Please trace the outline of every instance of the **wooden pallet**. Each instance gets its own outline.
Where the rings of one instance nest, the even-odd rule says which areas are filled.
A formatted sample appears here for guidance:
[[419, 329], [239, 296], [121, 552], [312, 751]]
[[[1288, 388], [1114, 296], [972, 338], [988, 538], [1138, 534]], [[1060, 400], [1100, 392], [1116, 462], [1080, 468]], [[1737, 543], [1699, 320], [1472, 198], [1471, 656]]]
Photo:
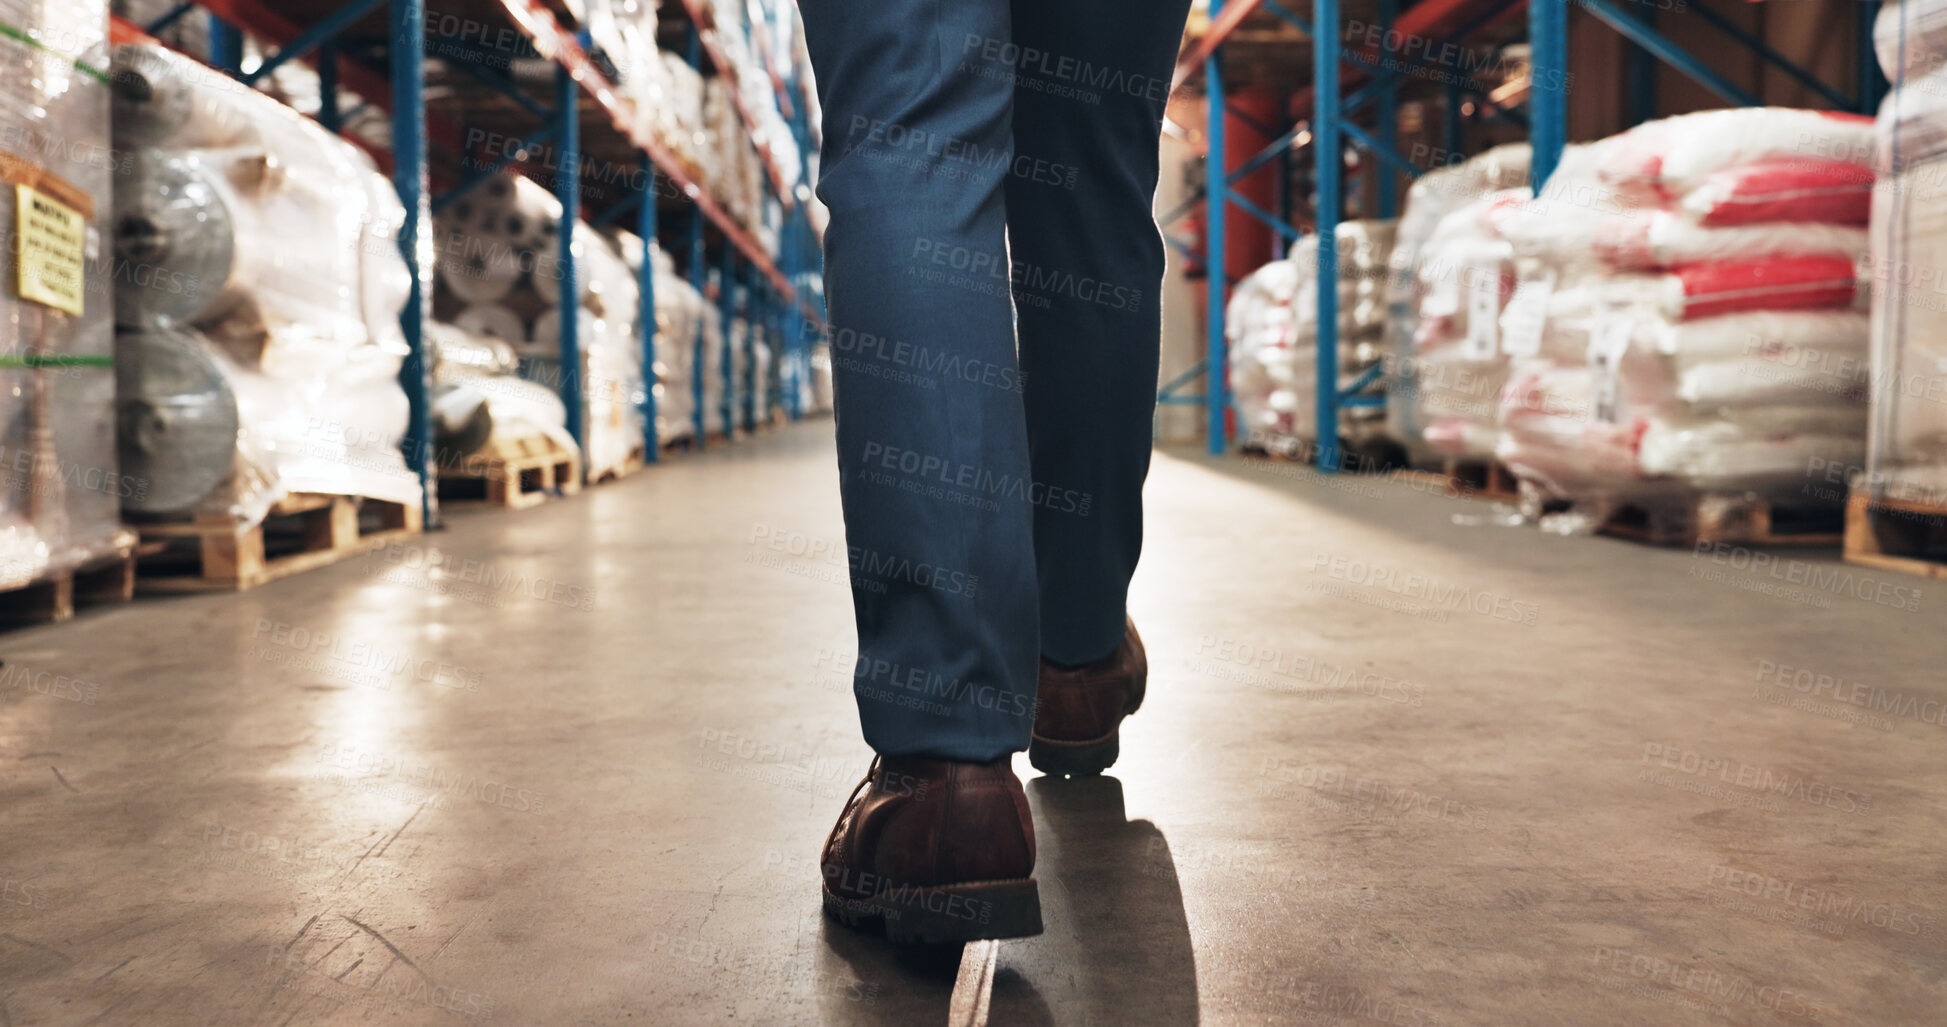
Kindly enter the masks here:
[[89, 561], [73, 569], [46, 575], [31, 582], [0, 593], [0, 628], [63, 622], [74, 618], [78, 606], [131, 601], [135, 590], [135, 557], [134, 540], [132, 536], [112, 553]]
[[1947, 507], [1882, 497], [1877, 499], [1863, 493], [1853, 493], [1847, 501], [1844, 536], [1844, 559], [1848, 562], [1932, 578], [1947, 578]]
[[620, 466], [608, 468], [592, 478], [591, 484], [603, 484], [615, 481], [634, 473], [645, 467], [644, 447], [638, 446], [631, 450]]
[[1488, 459], [1450, 457], [1442, 460], [1438, 468], [1395, 470], [1392, 474], [1398, 478], [1431, 485], [1448, 495], [1515, 503], [1520, 498], [1517, 478], [1499, 461]]
[[[1244, 458], [1277, 463], [1287, 463], [1316, 468], [1319, 447], [1314, 439], [1282, 438], [1267, 444], [1260, 442], [1246, 442], [1237, 452]], [[1339, 474], [1382, 474], [1405, 473], [1401, 466], [1404, 454], [1400, 452], [1377, 453], [1370, 445], [1357, 445], [1343, 438], [1339, 443]]]
[[403, 504], [367, 498], [301, 493], [282, 499], [260, 524], [243, 528], [227, 517], [207, 516], [184, 522], [161, 522], [136, 525], [143, 541], [138, 548], [137, 585], [141, 592], [243, 591], [289, 575], [324, 566], [422, 531], [422, 511], [419, 503]]
[[575, 495], [581, 488], [579, 455], [546, 435], [530, 435], [511, 440], [494, 440], [482, 451], [453, 464], [442, 465], [439, 473], [441, 502], [451, 503], [481, 502], [490, 506], [518, 509], [533, 506], [554, 495]]
[[1687, 547], [1709, 544], [1773, 547], [1837, 547], [1843, 535], [1843, 511], [1832, 503], [1711, 494], [1657, 506], [1624, 504], [1612, 510], [1597, 529], [1597, 533], [1653, 545]]

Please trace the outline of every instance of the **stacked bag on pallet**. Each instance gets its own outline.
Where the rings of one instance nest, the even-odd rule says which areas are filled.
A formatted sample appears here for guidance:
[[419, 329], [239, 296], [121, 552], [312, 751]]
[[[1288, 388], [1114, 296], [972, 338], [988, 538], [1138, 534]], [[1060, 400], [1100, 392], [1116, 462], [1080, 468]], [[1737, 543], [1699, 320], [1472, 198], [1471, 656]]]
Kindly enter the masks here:
[[[753, 122], [740, 130], [750, 144], [741, 148], [741, 159], [750, 164], [748, 172], [755, 179], [756, 197], [762, 198], [762, 176], [767, 173], [751, 158], [763, 153], [781, 177], [781, 190], [788, 195], [797, 189], [801, 159], [796, 139], [781, 113], [773, 84], [772, 67], [787, 62], [793, 55], [772, 52], [780, 41], [777, 32], [746, 32], [747, 17], [744, 0], [711, 0], [709, 22], [719, 48], [732, 67], [740, 105]], [[753, 207], [753, 217], [745, 219], [767, 249], [775, 249], [780, 215], [774, 204], [765, 203], [762, 208]], [[752, 29], [765, 29], [764, 23], [752, 23]]]
[[0, 175], [9, 187], [0, 202], [0, 230], [8, 241], [0, 314], [9, 338], [0, 365], [0, 464], [6, 484], [0, 491], [0, 588], [11, 588], [124, 551], [131, 541], [119, 526], [119, 502], [145, 485], [119, 468], [115, 449], [112, 278], [118, 272], [101, 240], [111, 216], [107, 10], [104, 3], [0, 1], [0, 131]]
[[[655, 399], [657, 437], [660, 445], [692, 437], [694, 408], [692, 367], [698, 338], [700, 311], [705, 304], [700, 294], [674, 271], [672, 258], [658, 245], [652, 244], [650, 256], [654, 285], [656, 329], [654, 365], [650, 370], [650, 389]], [[620, 232], [618, 245], [632, 272], [640, 272], [641, 248], [638, 237]]]
[[[1387, 281], [1387, 430], [1417, 464], [1446, 458], [1491, 458], [1498, 439], [1498, 394], [1507, 377], [1507, 356], [1497, 344], [1499, 278], [1511, 272], [1512, 250], [1484, 214], [1500, 201], [1526, 195], [1530, 148], [1524, 143], [1501, 146], [1463, 162], [1429, 171], [1412, 185], [1391, 256]], [[1469, 320], [1476, 288], [1494, 290], [1494, 316]]]
[[[766, 200], [758, 151], [768, 150], [783, 176], [786, 191], [795, 188], [799, 159], [794, 137], [780, 115], [758, 42], [744, 31], [745, 14], [738, 2], [707, 5], [703, 29], [731, 66], [731, 75], [705, 78], [680, 58], [657, 48], [657, 5], [649, 0], [568, 0], [569, 13], [586, 34], [631, 112], [632, 131], [660, 141], [720, 201], [733, 218], [750, 229], [768, 247], [774, 247], [780, 215]], [[738, 109], [739, 100], [756, 124], [747, 126]]]
[[437, 446], [443, 464], [481, 475], [487, 470], [484, 460], [474, 467], [475, 458], [514, 449], [536, 436], [548, 438], [563, 453], [578, 452], [565, 427], [565, 411], [558, 393], [544, 385], [519, 378], [519, 358], [510, 343], [437, 321], [427, 322], [426, 339], [432, 360], [432, 416]]
[[[1316, 439], [1317, 236], [1298, 239], [1287, 258], [1267, 264], [1238, 284], [1226, 309], [1226, 337], [1229, 348], [1229, 385], [1240, 420], [1239, 429], [1249, 447], [1294, 454]], [[1338, 380], [1340, 388], [1350, 388], [1362, 374], [1381, 364], [1384, 354], [1387, 268], [1396, 224], [1390, 220], [1347, 221], [1338, 226]], [[1383, 428], [1383, 412], [1377, 407], [1341, 407], [1338, 434], [1354, 453], [1378, 440]]]
[[405, 215], [390, 184], [362, 152], [282, 105], [200, 64], [153, 45], [116, 46], [113, 56], [113, 129], [119, 161], [114, 208], [116, 350], [120, 455], [125, 468], [148, 486], [123, 504], [139, 513], [215, 515], [254, 525], [289, 492], [343, 494], [417, 506], [422, 487], [399, 453], [409, 414], [397, 377], [407, 348], [397, 320], [411, 283], [397, 240]]
[[1532, 500], [1568, 500], [1589, 524], [1622, 504], [1680, 515], [1706, 493], [1795, 499], [1807, 494], [1807, 470], [1857, 461], [1865, 452], [1866, 292], [1856, 276], [1866, 247], [1865, 221], [1872, 184], [1870, 119], [1774, 107], [1702, 112], [1648, 123], [1592, 145], [1569, 148], [1538, 199], [1507, 195], [1490, 202], [1484, 216], [1512, 251], [1512, 271], [1469, 301], [1484, 312], [1500, 304], [1495, 344], [1510, 360], [1509, 382], [1500, 394], [1498, 454]]
[[1874, 193], [1871, 222], [1873, 447], [1866, 475], [1853, 486], [1876, 499], [1916, 504], [1932, 512], [1947, 506], [1947, 200], [1947, 1], [1908, 0], [1883, 6], [1876, 25], [1875, 40], [1880, 63], [1893, 87], [1881, 106], [1874, 133], [1875, 161], [1881, 176]]
[[[560, 347], [562, 282], [560, 259], [561, 207], [543, 187], [516, 175], [499, 175], [461, 197], [435, 215], [436, 316], [464, 330], [508, 343], [519, 357], [522, 376], [558, 390], [564, 378]], [[584, 396], [584, 465], [591, 477], [624, 469], [645, 438], [639, 402], [643, 386], [638, 322], [639, 290], [636, 278], [614, 243], [578, 220], [572, 226], [577, 295], [576, 318]]]

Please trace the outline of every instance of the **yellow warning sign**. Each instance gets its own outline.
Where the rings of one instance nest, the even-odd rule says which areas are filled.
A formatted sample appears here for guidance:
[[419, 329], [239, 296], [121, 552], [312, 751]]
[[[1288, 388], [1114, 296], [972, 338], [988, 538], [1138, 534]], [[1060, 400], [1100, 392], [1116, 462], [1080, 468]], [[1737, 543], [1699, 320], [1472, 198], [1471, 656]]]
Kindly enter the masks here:
[[21, 299], [39, 302], [78, 316], [83, 313], [86, 236], [86, 220], [78, 210], [28, 185], [16, 183], [18, 240], [17, 289]]

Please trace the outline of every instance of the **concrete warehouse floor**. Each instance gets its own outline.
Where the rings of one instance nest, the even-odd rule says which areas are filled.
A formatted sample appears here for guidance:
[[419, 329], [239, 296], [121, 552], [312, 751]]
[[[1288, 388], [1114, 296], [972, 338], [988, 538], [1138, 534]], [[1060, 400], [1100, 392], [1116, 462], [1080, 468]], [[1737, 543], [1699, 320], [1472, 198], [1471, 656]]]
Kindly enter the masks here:
[[[1947, 898], [1942, 594], [1930, 582], [1854, 572], [1819, 554], [1809, 569], [1478, 523], [1491, 507], [1363, 477], [1321, 482], [1299, 468], [1159, 454], [1149, 492], [1151, 539], [1132, 602], [1153, 659], [1149, 704], [1128, 724], [1114, 776], [1076, 784], [1026, 778], [1036, 810], [1047, 934], [1002, 945], [995, 1024], [1266, 1023], [1496, 1024], [1938, 1023], [1947, 1000]], [[868, 761], [847, 690], [850, 627], [842, 559], [792, 554], [841, 540], [829, 422], [780, 430], [522, 513], [458, 512], [444, 534], [239, 594], [138, 602], [0, 640], [0, 1025], [434, 1023], [940, 1023], [953, 965], [900, 955], [821, 917], [815, 856], [833, 817]]]

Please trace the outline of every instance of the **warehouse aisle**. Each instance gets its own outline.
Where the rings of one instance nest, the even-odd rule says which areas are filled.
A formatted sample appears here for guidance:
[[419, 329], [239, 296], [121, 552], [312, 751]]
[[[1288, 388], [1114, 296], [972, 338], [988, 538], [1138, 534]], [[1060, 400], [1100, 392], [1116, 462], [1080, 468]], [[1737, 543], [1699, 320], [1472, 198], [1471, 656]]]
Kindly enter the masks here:
[[[1149, 704], [1129, 724], [1114, 776], [1075, 784], [1032, 779], [1048, 934], [1003, 946], [994, 1023], [1921, 1023], [1947, 1000], [1938, 842], [1943, 837], [1940, 596], [1930, 584], [1854, 571], [1826, 558], [1754, 566], [1749, 554], [1656, 550], [1481, 522], [1489, 507], [1361, 477], [1322, 482], [1297, 467], [1162, 454], [1150, 483], [1151, 541], [1133, 601], [1153, 659]], [[848, 693], [849, 619], [829, 423], [783, 430], [518, 514], [459, 512], [445, 533], [240, 595], [150, 601], [0, 638], [0, 1024], [669, 1023], [923, 1023], [943, 1021], [952, 968], [906, 958], [823, 920], [816, 897], [818, 844], [867, 761]]]

